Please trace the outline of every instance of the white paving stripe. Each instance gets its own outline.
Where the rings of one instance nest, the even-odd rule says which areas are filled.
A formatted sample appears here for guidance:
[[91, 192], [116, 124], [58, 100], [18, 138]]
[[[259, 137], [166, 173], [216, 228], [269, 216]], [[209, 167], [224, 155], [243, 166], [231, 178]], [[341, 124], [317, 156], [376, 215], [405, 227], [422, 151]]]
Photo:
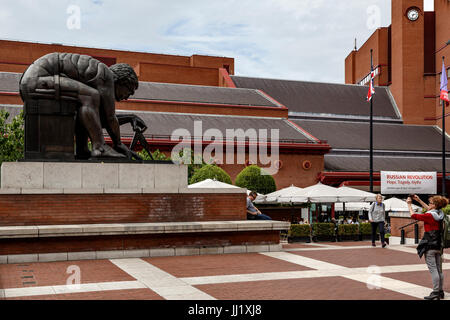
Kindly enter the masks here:
[[[411, 283], [389, 278], [381, 276], [376, 276], [376, 278], [373, 278], [373, 274], [361, 274], [357, 275], [343, 276], [345, 278], [365, 283], [374, 288], [371, 290], [376, 290], [375, 286], [379, 288], [390, 290], [396, 292], [414, 297], [419, 299], [423, 299], [423, 297], [428, 296], [432, 290], [432, 289]], [[444, 299], [449, 301], [448, 293], [446, 293], [447, 298]], [[371, 279], [376, 279], [372, 281]]]
[[[369, 286], [375, 286], [418, 298], [422, 298], [432, 292], [430, 288], [425, 287], [402, 281], [393, 279], [369, 272], [366, 267], [366, 274], [343, 275], [343, 277], [365, 283]], [[309, 267], [313, 267], [315, 264], [317, 269], [326, 271], [335, 270], [337, 265], [326, 263], [316, 260], [318, 262], [316, 263], [309, 261], [314, 259], [305, 260], [306, 264], [303, 264], [301, 260], [294, 257], [289, 257], [289, 255], [296, 256], [296, 255], [284, 252], [275, 252], [271, 253], [260, 253], [262, 254], [293, 263]], [[444, 262], [443, 269], [449, 268], [450, 264]], [[450, 300], [449, 294], [445, 293], [446, 297], [445, 300]], [[380, 273], [381, 267], [376, 267], [376, 271]], [[374, 284], [370, 284], [369, 280], [375, 282]], [[349, 270], [347, 269], [354, 270], [351, 268], [340, 267]]]
[[[407, 247], [400, 245], [396, 246], [393, 246], [388, 249], [399, 251], [410, 253], [417, 254], [417, 251], [415, 247]], [[444, 259], [446, 259], [450, 260], [450, 254], [444, 253], [443, 256]]]
[[188, 283], [194, 285], [217, 284], [229, 283], [244, 282], [275, 280], [297, 279], [308, 278], [325, 277], [329, 275], [320, 271], [314, 270], [309, 270], [307, 271], [299, 271], [281, 272], [259, 273], [245, 274], [229, 275], [209, 276], [195, 277], [191, 277], [179, 278]]
[[[18, 288], [0, 289], [0, 298], [5, 298], [87, 292], [149, 288], [164, 298], [170, 300], [181, 300], [185, 299], [194, 300], [198, 299], [205, 300], [214, 298], [192, 286], [196, 285], [275, 280], [298, 279], [341, 276], [356, 281], [367, 283], [374, 274], [369, 272], [367, 267], [349, 268], [285, 252], [269, 252], [261, 254], [311, 268], [315, 270], [245, 274], [177, 278], [141, 259], [111, 259], [110, 261], [136, 279], [138, 281], [125, 281], [94, 283], [75, 285], [64, 285]], [[430, 293], [430, 288], [382, 276], [382, 274], [421, 271], [427, 271], [428, 267], [424, 264], [404, 265], [377, 266], [377, 283], [379, 287], [421, 299]], [[416, 254], [416, 248], [401, 246], [391, 246], [389, 249]], [[443, 270], [450, 270], [450, 263], [443, 263]], [[362, 248], [361, 246], [351, 246], [344, 249], [355, 249]], [[450, 300], [450, 296], [447, 292], [445, 300]], [[321, 248], [305, 248], [309, 250], [317, 250]], [[331, 246], [325, 250], [337, 249]]]
[[275, 258], [289, 262], [307, 267], [312, 269], [321, 270], [347, 269], [348, 268], [338, 265], [329, 263], [314, 259], [305, 257], [299, 255], [293, 254], [286, 252], [265, 252], [260, 254]]
[[60, 294], [77, 293], [81, 293], [99, 291], [134, 289], [146, 288], [146, 286], [141, 283], [137, 281], [120, 281], [114, 282], [93, 283], [74, 285], [63, 285], [47, 286], [35, 287], [15, 288], [1, 289], [0, 297], [9, 298], [30, 296], [51, 295]]
[[305, 245], [311, 246], [313, 247], [317, 247], [315, 246], [319, 247], [333, 249], [335, 248], [338, 249], [343, 246], [334, 245], [324, 244], [311, 242], [309, 243], [302, 243]]
[[302, 251], [317, 251], [336, 250], [356, 249], [369, 249], [374, 248], [371, 246], [330, 246], [326, 247], [322, 247], [324, 248], [319, 247], [309, 248], [285, 248], [282, 250], [291, 252]]
[[153, 291], [162, 297], [167, 300], [215, 300], [215, 298], [203, 292], [183, 281], [141, 259], [135, 258], [133, 259], [110, 259], [111, 262]]
[[[355, 275], [371, 275], [366, 267], [361, 268], [350, 268], [330, 269], [282, 272], [259, 273], [245, 274], [225, 275], [213, 276], [185, 277], [180, 279], [192, 285], [216, 284], [238, 282], [262, 281], [313, 278], [322, 277], [350, 276]], [[377, 271], [381, 274], [390, 273], [397, 273], [417, 271], [428, 271], [427, 267], [423, 264], [418, 264], [416, 265], [382, 266], [378, 267]], [[442, 265], [444, 270], [450, 270], [450, 263]]]

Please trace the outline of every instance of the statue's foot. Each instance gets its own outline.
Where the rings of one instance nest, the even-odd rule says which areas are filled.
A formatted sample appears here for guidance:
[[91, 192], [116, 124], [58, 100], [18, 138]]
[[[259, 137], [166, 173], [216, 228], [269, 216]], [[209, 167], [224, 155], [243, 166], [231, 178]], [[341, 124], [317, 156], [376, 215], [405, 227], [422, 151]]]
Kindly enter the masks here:
[[91, 157], [96, 158], [125, 158], [127, 157], [123, 154], [119, 153], [109, 146], [106, 144], [99, 148], [93, 148], [93, 150], [91, 152]]

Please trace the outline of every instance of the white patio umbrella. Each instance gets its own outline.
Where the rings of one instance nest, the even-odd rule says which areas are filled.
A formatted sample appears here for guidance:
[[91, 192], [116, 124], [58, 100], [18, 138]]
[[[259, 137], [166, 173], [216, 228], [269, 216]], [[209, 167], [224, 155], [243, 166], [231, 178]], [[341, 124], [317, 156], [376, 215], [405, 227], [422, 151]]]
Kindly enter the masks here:
[[[369, 202], [346, 202], [345, 205], [345, 211], [361, 211], [359, 210], [367, 211], [369, 210], [371, 203]], [[344, 211], [344, 203], [335, 203], [335, 211]]]
[[277, 200], [279, 197], [283, 196], [287, 197], [294, 194], [298, 191], [303, 189], [292, 185], [290, 187], [284, 188], [268, 194], [266, 194], [264, 199], [258, 199], [254, 202], [259, 203], [278, 203]]
[[216, 180], [217, 179], [208, 179], [192, 184], [188, 185], [188, 188], [239, 188], [239, 187]]
[[[383, 202], [385, 206], [385, 210], [387, 211], [404, 212], [408, 212], [409, 210], [406, 201], [399, 199], [395, 197], [393, 197], [389, 199], [384, 201]], [[422, 208], [418, 206], [413, 204], [412, 205], [413, 210], [417, 212], [417, 211], [421, 209]]]
[[338, 201], [338, 195], [337, 188], [325, 185], [319, 182], [318, 184], [305, 188], [301, 190], [295, 191], [291, 194], [287, 196], [281, 196], [276, 200], [280, 203], [304, 203], [308, 202], [317, 203], [332, 203]]
[[[376, 201], [376, 194], [349, 187], [343, 186], [344, 187], [340, 187], [336, 190], [338, 191], [339, 202], [371, 202]], [[346, 207], [347, 209], [347, 205], [346, 203]]]
[[[205, 179], [205, 180], [189, 185], [188, 184], [188, 188], [240, 188], [237, 186], [233, 185], [222, 182], [215, 179]], [[266, 197], [265, 196], [258, 193], [257, 199], [262, 200]], [[252, 191], [248, 190], [247, 190], [247, 196]]]

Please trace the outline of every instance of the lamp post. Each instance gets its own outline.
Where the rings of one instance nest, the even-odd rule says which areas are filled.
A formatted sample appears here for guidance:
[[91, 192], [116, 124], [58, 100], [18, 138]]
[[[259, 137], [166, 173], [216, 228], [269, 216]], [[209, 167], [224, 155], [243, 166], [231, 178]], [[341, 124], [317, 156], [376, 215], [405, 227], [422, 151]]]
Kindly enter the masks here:
[[374, 76], [373, 67], [373, 49], [371, 49], [370, 52], [370, 63], [371, 67], [370, 84], [369, 90], [370, 98], [370, 116], [369, 123], [370, 121], [369, 128], [370, 132], [369, 137], [369, 172], [370, 188], [370, 192], [373, 193], [373, 97], [374, 91], [373, 92], [373, 93], [370, 91], [375, 89], [373, 87], [374, 83], [373, 80]]
[[[445, 112], [446, 102], [443, 100], [441, 101], [442, 105], [442, 193], [441, 191], [442, 196], [446, 197], [446, 144], [445, 146], [446, 140], [446, 136], [445, 119], [446, 117]], [[445, 45], [435, 52], [435, 54], [436, 54], [445, 48], [449, 45], [450, 45], [450, 40], [448, 40]], [[443, 55], [442, 60], [443, 66], [445, 66], [445, 58]], [[442, 73], [446, 72], [445, 68], [443, 68]], [[444, 74], [442, 74], [442, 79], [444, 78]]]
[[[446, 102], [445, 100], [441, 100], [442, 106], [442, 196], [446, 197], [446, 136], [445, 117], [446, 117], [445, 112]], [[443, 65], [444, 67], [445, 65], [445, 58], [443, 55], [442, 59]], [[446, 72], [445, 68], [443, 67], [442, 73]], [[442, 79], [444, 79], [444, 74], [442, 74]], [[445, 73], [445, 78], [447, 78], [447, 76]], [[446, 43], [449, 44], [450, 40]]]
[[[442, 100], [442, 196], [446, 197], [446, 144], [445, 146], [446, 140], [445, 117], [445, 102], [446, 101]], [[444, 56], [443, 59], [444, 61]]]

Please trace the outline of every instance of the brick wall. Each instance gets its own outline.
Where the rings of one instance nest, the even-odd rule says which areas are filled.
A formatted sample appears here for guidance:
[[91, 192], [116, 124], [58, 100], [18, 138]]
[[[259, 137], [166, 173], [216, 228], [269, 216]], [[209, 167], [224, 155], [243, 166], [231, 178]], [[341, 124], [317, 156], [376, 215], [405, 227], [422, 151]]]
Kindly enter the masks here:
[[80, 195], [70, 194], [44, 194], [0, 195], [0, 226], [75, 224], [123, 223], [168, 222], [213, 221], [246, 220], [245, 194], [195, 194], [187, 193], [179, 194], [84, 194]]
[[[303, 188], [316, 184], [318, 181], [318, 174], [324, 170], [324, 157], [322, 153], [321, 155], [315, 154], [308, 154], [305, 150], [303, 154], [299, 152], [297, 153], [280, 153], [279, 158], [282, 162], [282, 166], [273, 177], [275, 179], [277, 190], [293, 185]], [[234, 183], [238, 174], [245, 168], [245, 164], [238, 164], [236, 157], [235, 159], [234, 164], [224, 164], [219, 166], [229, 174]], [[312, 165], [309, 169], [304, 169], [302, 163], [309, 160]], [[263, 168], [269, 166], [258, 163], [256, 164]], [[246, 159], [249, 159], [248, 154], [246, 154]]]
[[[400, 237], [401, 235], [401, 231], [399, 228], [412, 222], [417, 221], [410, 218], [396, 217], [392, 217], [390, 218], [391, 230], [391, 235], [393, 236]], [[408, 238], [414, 238], [414, 224], [405, 228], [405, 237]], [[424, 231], [424, 226], [423, 222], [419, 221], [418, 223], [419, 227], [419, 240], [423, 237]]]
[[195, 85], [218, 86], [219, 84], [219, 68], [210, 68], [186, 66], [167, 65], [152, 63], [139, 63], [138, 76], [141, 81], [157, 82]]
[[[156, 81], [172, 83], [179, 83], [209, 85], [218, 85], [218, 68], [227, 68], [229, 74], [234, 74], [234, 58], [205, 56], [200, 55], [186, 56], [148, 53], [106, 49], [81, 47], [53, 44], [46, 44], [27, 42], [0, 40], [0, 71], [13, 72], [22, 72], [36, 59], [48, 53], [55, 52], [67, 52], [85, 54], [111, 61], [115, 60], [118, 63], [128, 63], [135, 69], [138, 74], [140, 81]], [[160, 77], [156, 79], [154, 74], [150, 72], [151, 78], [146, 78], [148, 71], [141, 74], [139, 66], [142, 62], [154, 65], [154, 72], [158, 72], [156, 68], [161, 68], [166, 71], [160, 73]], [[181, 74], [188, 69], [188, 75]], [[180, 82], [186, 78], [189, 82]], [[214, 76], [210, 75], [215, 70]], [[194, 76], [195, 83], [192, 83], [193, 79]], [[212, 71], [205, 71], [210, 68]], [[176, 70], [181, 72], [172, 72]], [[205, 72], [208, 74], [205, 78]]]
[[279, 232], [270, 230], [260, 231], [230, 232], [212, 232], [208, 233], [176, 234], [122, 235], [100, 236], [68, 237], [59, 237], [18, 239], [0, 239], [0, 255], [15, 254], [28, 254], [70, 252], [102, 251], [109, 250], [131, 250], [155, 248], [161, 248], [184, 247], [190, 246], [194, 247], [203, 246], [208, 247], [244, 245], [263, 245], [278, 244], [280, 239]]
[[378, 66], [380, 67], [380, 73], [376, 77], [374, 82], [376, 86], [387, 86], [389, 82], [389, 28], [386, 27], [377, 29], [365, 43], [356, 51], [352, 51], [346, 59], [345, 62], [345, 81], [349, 84], [354, 84], [360, 81], [370, 73], [370, 50], [373, 49], [373, 64], [374, 68]]

